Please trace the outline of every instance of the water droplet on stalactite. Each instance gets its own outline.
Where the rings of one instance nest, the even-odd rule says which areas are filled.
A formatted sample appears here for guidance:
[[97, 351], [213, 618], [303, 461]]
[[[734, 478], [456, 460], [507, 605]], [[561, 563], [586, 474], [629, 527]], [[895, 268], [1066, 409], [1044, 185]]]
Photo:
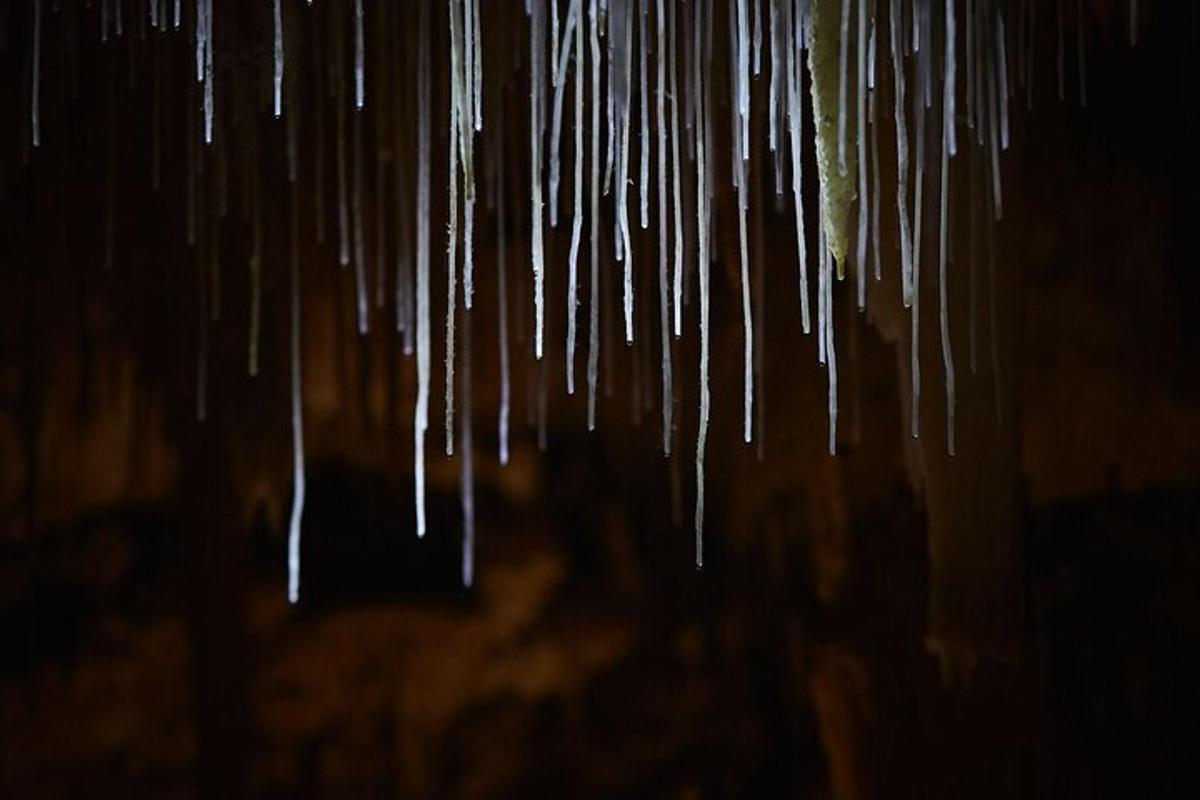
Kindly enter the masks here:
[[539, 360], [543, 357], [544, 341], [545, 266], [544, 261], [542, 179], [541, 149], [545, 126], [544, 116], [541, 112], [544, 99], [544, 40], [546, 35], [543, 5], [533, 2], [530, 18], [530, 172], [531, 259], [534, 277], [535, 325], [535, 358]]
[[587, 372], [588, 397], [587, 402], [587, 427], [589, 431], [595, 430], [596, 420], [597, 385], [599, 353], [599, 252], [597, 234], [600, 218], [599, 209], [600, 181], [599, 177], [600, 133], [599, 115], [600, 101], [601, 65], [599, 40], [600, 30], [597, 6], [597, 0], [589, 0], [588, 24], [591, 61], [591, 136], [590, 159], [591, 169], [589, 219], [589, 342]]
[[418, 389], [414, 415], [414, 475], [417, 536], [424, 537], [426, 530], [425, 495], [425, 435], [428, 423], [430, 368], [430, 103], [431, 86], [429, 44], [430, 29], [427, 4], [420, 4], [418, 16], [418, 169], [416, 221], [417, 227], [416, 294], [417, 318], [417, 363]]
[[[662, 446], [664, 455], [670, 456], [673, 424], [673, 384], [671, 355], [668, 256], [669, 234], [668, 222], [667, 165], [667, 128], [664, 97], [666, 89], [666, 37], [663, 0], [656, 0], [655, 17], [656, 47], [656, 107], [658, 191], [659, 267], [658, 271], [662, 392], [661, 404], [662, 426]], [[680, 234], [677, 226], [674, 232], [677, 241]]]
[[274, 61], [273, 87], [274, 91], [274, 117], [279, 118], [282, 113], [283, 98], [284, 52], [282, 15], [281, 0], [273, 0]]
[[174, 0], [173, 23], [173, 28], [176, 30], [180, 29], [182, 22], [182, 0]]
[[288, 190], [291, 202], [290, 302], [291, 418], [293, 445], [293, 495], [289, 521], [288, 548], [288, 600], [293, 604], [299, 601], [301, 528], [305, 499], [305, 482], [302, 379], [301, 303], [300, 273], [298, 191], [294, 183]]

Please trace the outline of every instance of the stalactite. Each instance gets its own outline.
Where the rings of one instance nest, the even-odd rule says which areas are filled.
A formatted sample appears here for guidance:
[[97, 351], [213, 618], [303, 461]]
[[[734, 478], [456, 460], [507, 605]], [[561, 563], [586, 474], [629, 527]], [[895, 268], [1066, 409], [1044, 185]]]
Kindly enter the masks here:
[[444, 445], [446, 457], [454, 454], [453, 428], [455, 389], [455, 336], [457, 297], [458, 224], [459, 204], [458, 181], [459, 157], [463, 132], [462, 65], [460, 0], [448, 0], [449, 37], [450, 41], [450, 87], [448, 155], [449, 161], [448, 178], [447, 288], [446, 301], [444, 371], [445, 378], [444, 401]]
[[[314, 182], [314, 208], [316, 228], [316, 241], [322, 245], [326, 239], [325, 194], [325, 147], [324, 74], [320, 60], [317, 39], [314, 35], [311, 51], [313, 55], [313, 87], [312, 100], [315, 135], [313, 160]], [[313, 24], [314, 30], [317, 24], [314, 16]]]
[[[336, 85], [334, 102], [337, 118], [336, 164], [338, 188], [338, 230], [339, 234], [338, 257], [340, 267], [344, 268], [350, 264], [350, 224], [349, 220], [346, 157], [345, 112], [343, 106], [343, 83], [340, 65], [334, 68]], [[341, 47], [335, 47], [335, 63], [340, 64]]]
[[289, 522], [288, 545], [288, 600], [295, 605], [299, 599], [301, 568], [301, 531], [305, 497], [305, 467], [303, 426], [301, 308], [298, 194], [298, 187], [291, 185], [288, 190], [291, 208], [290, 227], [291, 234], [290, 271], [290, 381], [293, 460], [293, 494]]
[[[695, 561], [698, 569], [703, 567], [703, 534], [705, 487], [704, 462], [710, 410], [709, 369], [709, 274], [710, 266], [708, 239], [707, 178], [706, 127], [700, 120], [710, 114], [704, 93], [704, 69], [700, 63], [698, 46], [694, 77], [697, 89], [696, 104], [697, 122], [695, 126], [696, 144], [698, 246], [698, 271], [700, 304], [699, 317], [700, 339], [699, 374], [699, 414], [695, 460], [697, 480], [695, 514]], [[702, 0], [706, 8], [697, 10], [695, 17], [696, 41], [700, 41], [706, 19], [711, 26], [711, 0]]]
[[[731, 169], [736, 189], [741, 297], [743, 329], [743, 438], [746, 443], [752, 442], [754, 386], [753, 370], [754, 356], [754, 330], [750, 287], [747, 218], [748, 211], [746, 158], [748, 154], [743, 125], [745, 118], [739, 109], [732, 117], [731, 141], [733, 145]], [[740, 102], [741, 82], [748, 82], [748, 77], [741, 72], [748, 42], [748, 32], [743, 28], [737, 30], [731, 25], [730, 38], [730, 64], [736, 64], [738, 72], [731, 86], [738, 95], [731, 104], [731, 109], [737, 109]], [[744, 0], [740, 0], [737, 25], [742, 26], [745, 22]]]
[[[656, 0], [655, 15], [656, 90], [655, 97], [657, 142], [658, 230], [659, 267], [658, 272], [660, 321], [662, 448], [665, 456], [670, 456], [673, 421], [673, 384], [671, 355], [668, 256], [669, 243], [667, 177], [667, 125], [665, 113], [666, 69], [665, 64], [666, 38], [663, 0]], [[677, 240], [680, 234], [677, 227], [674, 233]]]
[[[565, 46], [560, 52], [556, 46], [557, 55], [553, 58], [554, 92], [550, 140], [549, 183], [550, 200], [549, 205], [549, 219], [551, 228], [556, 228], [558, 223], [558, 201], [560, 184], [561, 166], [560, 152], [561, 148], [561, 133], [567, 71], [569, 64], [571, 49]], [[579, 0], [571, 0], [563, 33], [564, 41], [571, 38], [577, 23], [577, 13]], [[575, 123], [578, 127], [578, 116]]]
[[462, 384], [460, 438], [461, 461], [460, 470], [460, 503], [462, 518], [461, 580], [464, 587], [469, 588], [473, 585], [476, 529], [473, 452], [473, 436], [471, 412], [472, 377], [471, 360], [471, 313], [463, 314], [461, 380]]
[[363, 219], [363, 178], [362, 119], [361, 115], [355, 114], [352, 121], [353, 155], [352, 197], [353, 255], [358, 333], [365, 336], [369, 331], [369, 306]]
[[837, 426], [838, 422], [838, 379], [837, 362], [834, 333], [832, 289], [833, 281], [833, 254], [827, 250], [825, 262], [824, 277], [825, 333], [827, 362], [828, 444], [828, 451], [831, 456], [836, 455]]
[[30, 118], [31, 143], [34, 148], [40, 147], [40, 105], [41, 19], [42, 13], [41, 0], [34, 0], [33, 9], [31, 56]]
[[785, 56], [787, 76], [787, 94], [789, 139], [792, 168], [792, 187], [798, 260], [801, 324], [804, 334], [810, 334], [811, 325], [806, 233], [804, 221], [802, 179], [803, 149], [802, 145], [803, 123], [803, 51], [804, 45], [803, 24], [791, 3], [784, 2]]
[[949, 226], [948, 215], [950, 159], [953, 155], [955, 135], [954, 101], [956, 60], [953, 0], [946, 0], [945, 67], [945, 77], [943, 83], [943, 127], [940, 173], [939, 268], [939, 324], [945, 381], [947, 425], [947, 450], [949, 455], [955, 455], [955, 408], [956, 402], [955, 373], [949, 322], [947, 266]]
[[273, 30], [274, 34], [273, 51], [274, 72], [273, 77], [274, 103], [274, 116], [278, 119], [282, 115], [283, 99], [284, 56], [283, 31], [281, 0], [273, 0]]
[[417, 536], [422, 538], [426, 532], [425, 491], [425, 435], [428, 423], [430, 368], [430, 209], [430, 102], [431, 86], [429, 44], [430, 29], [427, 5], [421, 3], [418, 15], [418, 119], [417, 248], [416, 282], [417, 330], [417, 364], [418, 388], [414, 416], [414, 475]]
[[249, 168], [252, 172], [251, 185], [252, 209], [252, 248], [249, 260], [250, 284], [250, 317], [248, 351], [248, 372], [251, 377], [257, 376], [259, 368], [259, 351], [261, 316], [262, 227], [262, 215], [261, 180], [258, 162], [259, 144], [255, 128], [250, 139], [250, 155]]
[[1087, 75], [1086, 52], [1086, 19], [1082, 0], [1077, 0], [1076, 6], [1077, 12], [1077, 65], [1080, 105], [1087, 107]]
[[587, 400], [587, 427], [589, 431], [595, 430], [596, 421], [597, 387], [599, 348], [599, 252], [597, 234], [599, 222], [599, 197], [600, 193], [599, 164], [600, 147], [599, 143], [600, 127], [599, 113], [601, 68], [599, 38], [599, 14], [596, 0], [589, 0], [588, 20], [591, 61], [591, 137], [590, 158], [591, 170], [589, 220], [589, 279], [590, 283], [589, 304], [589, 340], [587, 374], [588, 395]]
[[684, 238], [681, 181], [682, 164], [680, 158], [678, 122], [678, 105], [676, 4], [669, 1], [668, 32], [669, 48], [670, 118], [672, 194], [673, 228], [675, 232], [671, 306], [673, 313], [673, 331], [676, 338], [682, 335], [682, 278], [684, 266]]
[[[510, 362], [508, 338], [508, 303], [507, 272], [508, 266], [506, 205], [504, 186], [505, 171], [504, 120], [500, 118], [496, 127], [496, 144], [493, 157], [496, 200], [495, 207], [497, 235], [497, 318], [498, 322], [497, 343], [499, 352], [500, 398], [498, 413], [498, 461], [503, 466], [509, 463], [509, 442], [511, 395]], [[503, 114], [502, 106], [497, 113]]]
[[363, 0], [355, 0], [354, 11], [354, 45], [355, 109], [361, 111], [365, 106], [365, 56]]
[[901, 0], [890, 0], [890, 47], [893, 69], [893, 107], [896, 130], [897, 162], [897, 200], [898, 226], [900, 235], [902, 275], [902, 293], [904, 306], [912, 305], [914, 292], [913, 269], [913, 257], [908, 209], [909, 163], [907, 128], [905, 117], [905, 67], [901, 39], [902, 17]]
[[856, 107], [857, 132], [856, 139], [858, 166], [858, 220], [856, 262], [856, 282], [858, 311], [864, 311], [866, 303], [868, 228], [870, 206], [868, 193], [867, 170], [866, 98], [867, 92], [867, 0], [858, 0], [856, 53], [857, 57], [857, 84]]
[[650, 138], [649, 123], [649, 109], [650, 97], [648, 87], [647, 55], [648, 45], [646, 0], [638, 0], [638, 31], [639, 79], [640, 83], [639, 104], [640, 123], [639, 132], [640, 155], [639, 180], [639, 226], [644, 230], [649, 227], [649, 198], [650, 194], [649, 169]]
[[[847, 148], [846, 139], [847, 135], [848, 115], [847, 101], [849, 77], [849, 69], [848, 65], [850, 43], [849, 22], [853, 0], [837, 0], [840, 6], [840, 25], [838, 37], [838, 67], [837, 90], [838, 94], [837, 129], [837, 155], [839, 171], [842, 176], [848, 176]], [[819, 16], [816, 10], [821, 4], [821, 0], [813, 0], [815, 18]]]
[[630, 115], [630, 100], [632, 93], [632, 67], [630, 55], [632, 43], [632, 17], [628, 6], [634, 0], [612, 0], [609, 10], [610, 47], [613, 51], [612, 70], [609, 83], [618, 86], [614, 94], [614, 127], [617, 144], [615, 159], [616, 181], [614, 196], [618, 236], [617, 259], [623, 262], [623, 302], [626, 345], [633, 342], [634, 306], [633, 261], [628, 214], [628, 206]]
[[578, 292], [578, 258], [581, 241], [583, 220], [583, 83], [584, 60], [582, 0], [573, 0], [572, 6], [576, 23], [574, 31], [575, 57], [574, 154], [573, 219], [568, 265], [567, 330], [566, 367], [568, 394], [575, 394], [575, 361], [577, 326]]
[[[1000, 133], [1000, 145], [1002, 149], [1007, 150], [1009, 146], [1009, 116], [1008, 112], [1009, 96], [1007, 50], [1007, 45], [1004, 21], [1002, 10], [998, 4], [995, 11], [995, 26], [997, 41], [996, 57], [997, 61], [998, 96]], [[1086, 106], [1086, 95], [1083, 100]]]
[[544, 120], [539, 111], [544, 91], [543, 54], [545, 34], [542, 3], [534, 2], [530, 19], [530, 178], [531, 191], [530, 202], [532, 267], [534, 276], [535, 326], [535, 358], [539, 360], [543, 357], [544, 341], [545, 269], [543, 247], [542, 217], [543, 213], [541, 152]]

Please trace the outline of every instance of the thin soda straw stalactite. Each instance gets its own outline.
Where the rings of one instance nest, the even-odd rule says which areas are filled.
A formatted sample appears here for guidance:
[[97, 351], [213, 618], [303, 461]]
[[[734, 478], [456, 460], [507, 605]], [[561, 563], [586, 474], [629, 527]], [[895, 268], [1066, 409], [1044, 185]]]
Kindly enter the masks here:
[[632, 95], [632, 69], [631, 56], [633, 19], [629, 6], [634, 0], [612, 0], [609, 11], [611, 16], [610, 31], [615, 31], [616, 35], [610, 45], [614, 50], [613, 61], [615, 76], [610, 75], [610, 81], [619, 84], [614, 99], [614, 110], [617, 141], [616, 168], [617, 183], [614, 194], [618, 235], [617, 259], [623, 261], [623, 302], [626, 344], [632, 344], [634, 333], [634, 306], [633, 258], [628, 211], [630, 112], [630, 99]]
[[[703, 533], [705, 489], [704, 482], [704, 462], [708, 429], [710, 396], [708, 376], [709, 355], [709, 272], [707, 190], [707, 157], [706, 126], [700, 120], [710, 113], [703, 93], [705, 69], [700, 66], [700, 48], [697, 46], [693, 72], [697, 87], [696, 108], [698, 116], [695, 127], [696, 145], [698, 241], [698, 271], [700, 302], [699, 320], [700, 336], [699, 379], [699, 415], [696, 446], [696, 476], [697, 480], [695, 514], [695, 559], [697, 570], [703, 567]], [[705, 18], [711, 16], [710, 0], [702, 0], [707, 8], [698, 10], [695, 16], [696, 42], [700, 41]]]
[[882, 190], [878, 130], [879, 130], [877, 68], [878, 46], [878, 0], [871, 0], [871, 30], [869, 40], [869, 68], [868, 121], [870, 125], [870, 153], [872, 187], [871, 192], [871, 226], [873, 274], [877, 282], [882, 280], [880, 232], [881, 194]]
[[[558, 204], [561, 170], [561, 132], [566, 83], [566, 74], [569, 64], [571, 49], [564, 46], [555, 58], [552, 65], [554, 78], [553, 84], [554, 92], [550, 140], [549, 183], [550, 200], [549, 205], [549, 220], [551, 228], [556, 228], [558, 223]], [[577, 0], [571, 0], [563, 33], [564, 40], [572, 37], [577, 23]]]
[[806, 334], [811, 332], [811, 324], [806, 235], [803, 208], [802, 176], [803, 150], [802, 146], [803, 120], [802, 76], [804, 59], [802, 53], [804, 45], [801, 19], [794, 11], [794, 5], [785, 2], [783, 12], [784, 19], [787, 81], [788, 126], [792, 168], [792, 187], [799, 275], [799, 287], [802, 331]]
[[462, 518], [461, 580], [464, 587], [469, 588], [473, 585], [476, 525], [473, 458], [473, 435], [471, 413], [471, 314], [465, 312], [462, 325], [461, 404], [460, 444], [461, 454], [460, 477], [460, 503]]
[[362, 140], [362, 114], [354, 114], [352, 122], [353, 151], [352, 155], [353, 167], [351, 203], [353, 234], [353, 257], [355, 281], [357, 329], [360, 336], [365, 336], [369, 331], [369, 292], [366, 271], [366, 257], [363, 224], [363, 164], [364, 158]]
[[463, 127], [462, 64], [460, 0], [447, 0], [450, 47], [450, 84], [448, 162], [447, 288], [446, 301], [444, 368], [445, 376], [444, 403], [444, 451], [447, 457], [454, 454], [455, 350], [455, 331], [457, 312], [457, 283], [459, 188], [458, 184], [459, 158], [462, 147]]
[[42, 0], [34, 0], [33, 9], [31, 61], [30, 112], [30, 123], [31, 143], [34, 148], [40, 147], [40, 69]]
[[414, 417], [414, 472], [416, 524], [418, 538], [426, 534], [425, 483], [425, 434], [427, 430], [430, 374], [430, 166], [430, 85], [429, 24], [427, 4], [421, 3], [418, 14], [418, 70], [417, 81], [418, 103], [418, 171], [416, 220], [417, 255], [416, 270], [417, 344], [417, 366], [418, 386]]
[[250, 155], [249, 168], [252, 172], [251, 181], [252, 211], [252, 248], [249, 261], [250, 283], [250, 315], [248, 353], [248, 374], [252, 377], [257, 376], [259, 368], [259, 350], [261, 315], [262, 228], [261, 179], [258, 162], [259, 145], [256, 125], [252, 130], [250, 138]]
[[[668, 225], [667, 162], [667, 128], [664, 97], [666, 89], [666, 37], [663, 0], [656, 0], [655, 15], [657, 161], [658, 179], [658, 222], [660, 333], [662, 391], [661, 402], [662, 428], [662, 446], [664, 455], [670, 456], [673, 421], [673, 404], [672, 391], [673, 385], [671, 351], [668, 258], [669, 232]], [[677, 240], [680, 234], [677, 227], [674, 234]]]
[[290, 379], [291, 401], [291, 421], [293, 444], [293, 495], [289, 521], [288, 548], [288, 598], [290, 603], [295, 604], [299, 601], [301, 556], [301, 529], [305, 498], [304, 436], [303, 429], [301, 311], [298, 193], [298, 187], [293, 183], [288, 189], [291, 209], [290, 310], [291, 323], [290, 338], [291, 370]]
[[337, 84], [335, 91], [335, 101], [337, 120], [337, 150], [336, 165], [338, 189], [338, 223], [339, 243], [338, 256], [339, 266], [343, 269], [350, 264], [350, 224], [349, 220], [346, 160], [345, 111], [343, 107], [343, 79], [340, 63], [341, 47], [335, 47], [335, 58], [338, 65], [335, 69], [335, 80]]
[[649, 227], [649, 200], [650, 194], [649, 167], [650, 157], [649, 105], [650, 101], [648, 74], [648, 40], [647, 27], [648, 13], [646, 7], [647, 0], [638, 0], [638, 51], [640, 91], [639, 100], [640, 125], [639, 130], [640, 157], [639, 176], [639, 226], [644, 230]]
[[591, 180], [589, 186], [590, 193], [589, 254], [590, 281], [589, 308], [589, 341], [587, 375], [588, 394], [587, 403], [587, 427], [589, 431], [595, 431], [599, 350], [599, 257], [598, 240], [600, 181], [599, 175], [600, 133], [600, 84], [601, 70], [597, 0], [589, 0], [588, 22], [591, 63], [591, 145], [590, 150]]
[[541, 151], [544, 120], [539, 112], [544, 91], [543, 54], [545, 33], [544, 10], [541, 2], [533, 2], [529, 26], [530, 44], [530, 175], [531, 256], [534, 279], [535, 325], [535, 357], [538, 361], [543, 357], [544, 345], [545, 266], [544, 259]]
[[837, 151], [839, 172], [844, 176], [848, 173], [847, 150], [848, 94], [849, 70], [848, 66], [850, 43], [849, 22], [853, 0], [837, 0], [841, 3], [838, 50], [838, 117], [837, 121], [838, 135]]
[[355, 0], [354, 13], [354, 41], [355, 45], [354, 58], [355, 92], [355, 109], [361, 111], [365, 106], [365, 53], [363, 0]]
[[578, 258], [581, 241], [583, 218], [583, 98], [584, 89], [583, 74], [585, 64], [582, 10], [582, 0], [573, 0], [573, 7], [576, 23], [574, 31], [575, 57], [576, 62], [574, 90], [575, 94], [574, 115], [575, 130], [574, 141], [574, 163], [573, 210], [572, 230], [568, 264], [567, 342], [566, 354], [567, 390], [569, 395], [575, 392], [575, 360], [577, 329], [578, 289]]
[[737, 106], [740, 128], [741, 160], [749, 160], [750, 77], [750, 41], [751, 35], [747, 10], [747, 0], [737, 0], [736, 30], [737, 86]]
[[481, 8], [478, 0], [466, 0], [472, 5], [473, 11], [472, 17], [473, 27], [471, 35], [474, 52], [473, 65], [473, 73], [471, 77], [473, 110], [472, 116], [475, 132], [483, 131], [483, 106], [482, 102], [483, 62]]
[[[754, 384], [753, 367], [754, 330], [750, 289], [747, 219], [748, 202], [747, 197], [746, 145], [743, 139], [743, 115], [737, 110], [731, 116], [731, 136], [732, 148], [731, 171], [736, 189], [741, 300], [743, 325], [743, 437], [746, 444], [752, 441]], [[745, 53], [748, 35], [745, 30], [735, 31], [731, 25], [730, 38], [730, 61], [739, 71], [731, 83], [734, 91], [740, 94], [742, 78], [742, 57]], [[745, 7], [738, 7], [737, 26], [745, 22]], [[733, 97], [732, 109], [738, 110], [739, 97]]]
[[495, 166], [494, 174], [495, 206], [497, 237], [497, 298], [498, 340], [500, 375], [500, 400], [498, 412], [498, 459], [501, 466], [507, 465], [509, 461], [509, 441], [511, 394], [510, 363], [508, 338], [507, 239], [506, 194], [504, 189], [505, 161], [503, 104], [499, 104], [497, 109], [496, 142], [493, 159]]
[[828, 396], [827, 394], [828, 412], [828, 451], [831, 456], [836, 455], [836, 449], [838, 414], [838, 377], [836, 351], [834, 340], [834, 329], [832, 287], [834, 281], [833, 272], [833, 256], [826, 250], [824, 284], [826, 313], [825, 313]]
[[[1006, 34], [1002, 10], [997, 4], [995, 14], [997, 49], [997, 76], [999, 83], [999, 107], [1000, 147], [1004, 150], [1008, 149], [1010, 140], [1008, 107], [1009, 97], [1007, 47]], [[1086, 78], [1084, 78], [1083, 91], [1083, 102], [1086, 106]], [[1082, 38], [1080, 42], [1081, 52], [1084, 43]]]
[[856, 133], [858, 192], [858, 223], [856, 249], [856, 275], [857, 307], [860, 312], [865, 310], [866, 301], [867, 267], [867, 252], [870, 204], [868, 192], [866, 110], [867, 80], [867, 0], [858, 0], [856, 53], [857, 73], [856, 118], [857, 129]]
[[[463, 20], [460, 36], [460, 72], [457, 76], [459, 80], [459, 145], [461, 150], [463, 209], [463, 291], [464, 305], [467, 311], [472, 310], [474, 290], [474, 225], [476, 197], [474, 134], [477, 129], [474, 119], [474, 108], [472, 84], [472, 69], [468, 69], [461, 56], [463, 52], [471, 50], [471, 27]], [[467, 9], [472, 8], [472, 0], [462, 0], [464, 19]]]
[[955, 129], [954, 106], [956, 55], [954, 15], [954, 0], [946, 0], [945, 61], [945, 73], [943, 83], [943, 128], [940, 175], [939, 264], [939, 326], [944, 369], [947, 417], [947, 450], [949, 455], [955, 455], [955, 372], [949, 322], [947, 264], [948, 260], [949, 232], [948, 215], [950, 159], [954, 152]]
[[281, 118], [283, 105], [284, 51], [282, 13], [281, 0], [273, 0], [273, 59], [274, 63], [273, 82], [274, 115], [276, 119]]
[[681, 180], [681, 167], [678, 124], [678, 92], [676, 48], [676, 2], [668, 0], [669, 6], [668, 24], [669, 56], [671, 161], [673, 228], [675, 232], [671, 306], [673, 314], [673, 332], [676, 339], [682, 335], [682, 275], [684, 267], [684, 237]]
[[203, 80], [204, 134], [205, 145], [211, 145], [213, 140], [214, 96], [213, 35], [212, 0], [204, 0], [204, 27]]
[[904, 56], [902, 46], [902, 0], [890, 0], [890, 16], [889, 33], [893, 72], [893, 108], [896, 131], [897, 163], [897, 197], [898, 227], [900, 235], [902, 280], [902, 299], [905, 306], [911, 305], [914, 292], [913, 277], [913, 259], [910, 220], [908, 209], [909, 171], [909, 150], [907, 128], [905, 117], [905, 93], [906, 85]]

